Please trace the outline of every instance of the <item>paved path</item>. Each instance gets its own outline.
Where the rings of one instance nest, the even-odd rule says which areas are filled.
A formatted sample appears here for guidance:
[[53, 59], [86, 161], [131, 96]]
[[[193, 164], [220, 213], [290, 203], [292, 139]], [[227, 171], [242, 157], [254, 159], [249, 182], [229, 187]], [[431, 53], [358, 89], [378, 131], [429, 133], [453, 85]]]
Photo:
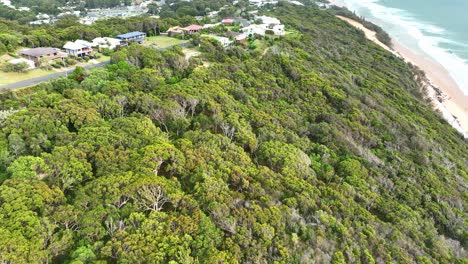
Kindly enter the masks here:
[[[4, 91], [17, 89], [34, 85], [44, 82], [46, 82], [59, 77], [66, 76], [74, 71], [74, 69], [72, 70], [65, 71], [63, 72], [59, 72], [34, 78], [21, 81], [0, 86], [0, 92], [4, 92]], [[101, 62], [96, 64], [84, 66], [85, 69], [90, 69], [100, 67], [102, 67], [109, 64], [111, 62], [109, 61], [104, 61], [106, 62]]]

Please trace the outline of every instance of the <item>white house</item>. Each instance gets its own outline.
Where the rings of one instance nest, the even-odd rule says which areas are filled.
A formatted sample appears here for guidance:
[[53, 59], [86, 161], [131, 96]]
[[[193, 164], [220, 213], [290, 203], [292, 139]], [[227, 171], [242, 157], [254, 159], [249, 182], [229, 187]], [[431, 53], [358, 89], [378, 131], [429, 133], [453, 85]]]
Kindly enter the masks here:
[[279, 19], [273, 17], [263, 16], [256, 16], [255, 18], [256, 20], [260, 20], [262, 24], [273, 25], [280, 25], [281, 23]]
[[9, 61], [9, 63], [13, 64], [26, 63], [28, 66], [27, 70], [28, 69], [34, 69], [35, 67], [35, 62], [31, 60], [23, 58], [17, 58], [19, 59], [14, 59]]
[[292, 4], [300, 6], [304, 6], [304, 4], [298, 1], [290, 0], [289, 2]]
[[249, 0], [250, 5], [254, 6], [261, 7], [267, 4], [271, 4], [275, 5], [278, 4], [278, 1], [274, 0]]
[[106, 48], [112, 50], [120, 46], [121, 42], [121, 40], [113, 38], [105, 37], [101, 37], [93, 39], [92, 45], [93, 47]]
[[211, 28], [221, 25], [221, 23], [216, 23], [214, 24], [205, 24], [203, 25], [203, 29]]
[[93, 44], [87, 41], [83, 40], [77, 40], [74, 42], [67, 42], [63, 47], [65, 50], [67, 54], [75, 56], [80, 57], [88, 56], [91, 53]]
[[273, 30], [274, 35], [281, 36], [285, 35], [285, 26], [283, 25], [276, 25], [271, 28], [272, 32]]
[[212, 18], [216, 17], [218, 15], [219, 11], [212, 11], [208, 13], [207, 16], [207, 17]]
[[267, 29], [266, 25], [263, 24], [261, 25], [252, 24], [251, 26], [245, 27], [241, 29], [243, 33], [244, 33], [247, 35], [259, 35], [264, 36]]
[[246, 42], [248, 37], [247, 34], [243, 33], [242, 34], [235, 36], [235, 41], [238, 43], [242, 43]]
[[40, 14], [36, 15], [36, 18], [39, 20], [50, 19], [50, 16], [47, 14], [38, 13]]
[[217, 36], [213, 35], [203, 35], [203, 37], [206, 37], [214, 39], [221, 43], [221, 45], [225, 48], [231, 46], [233, 43], [233, 41], [228, 38], [224, 37]]

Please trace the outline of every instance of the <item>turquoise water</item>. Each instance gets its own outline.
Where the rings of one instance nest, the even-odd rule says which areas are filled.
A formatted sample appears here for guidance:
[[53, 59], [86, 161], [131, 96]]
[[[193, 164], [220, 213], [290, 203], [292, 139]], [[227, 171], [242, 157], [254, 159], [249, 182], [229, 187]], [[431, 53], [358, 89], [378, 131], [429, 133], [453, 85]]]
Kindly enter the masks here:
[[371, 21], [379, 25], [391, 35], [395, 40], [411, 49], [420, 55], [428, 56], [443, 65], [449, 72], [453, 78], [463, 90], [465, 94], [468, 94], [468, 0], [336, 0], [337, 3], [344, 6]]

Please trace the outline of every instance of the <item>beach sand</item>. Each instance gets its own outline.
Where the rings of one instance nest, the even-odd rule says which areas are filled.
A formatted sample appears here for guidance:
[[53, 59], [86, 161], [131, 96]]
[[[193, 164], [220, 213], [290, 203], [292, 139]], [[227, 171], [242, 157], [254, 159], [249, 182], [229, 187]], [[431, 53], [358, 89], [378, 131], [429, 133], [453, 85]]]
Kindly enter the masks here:
[[461, 89], [456, 83], [445, 68], [434, 60], [430, 58], [416, 54], [408, 48], [404, 46], [392, 39], [393, 46], [391, 48], [379, 41], [376, 37], [376, 33], [364, 27], [361, 23], [346, 17], [338, 16], [337, 17], [347, 22], [353, 26], [362, 30], [368, 39], [385, 49], [400, 57], [406, 61], [416, 66], [425, 72], [428, 82], [426, 82], [427, 92], [428, 96], [432, 99], [435, 108], [441, 112], [446, 120], [466, 138], [468, 138], [468, 96], [463, 93]]

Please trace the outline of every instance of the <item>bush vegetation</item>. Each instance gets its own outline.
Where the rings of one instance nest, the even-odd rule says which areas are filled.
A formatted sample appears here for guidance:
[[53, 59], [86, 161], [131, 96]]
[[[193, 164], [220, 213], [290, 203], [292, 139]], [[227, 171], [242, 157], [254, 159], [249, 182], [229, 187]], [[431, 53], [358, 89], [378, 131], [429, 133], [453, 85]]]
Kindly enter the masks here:
[[187, 62], [180, 48], [159, 51], [139, 45], [133, 45], [112, 54], [112, 65], [89, 72], [81, 68], [64, 78], [32, 88], [0, 94], [0, 154], [0, 261], [8, 263], [129, 263], [465, 263], [467, 258], [466, 189], [468, 170], [467, 141], [426, 104], [412, 70], [401, 60], [366, 39], [362, 33], [328, 12], [312, 7], [297, 7], [282, 3], [272, 14], [300, 33], [272, 40], [266, 52], [245, 50], [239, 47], [225, 50], [215, 42], [203, 41], [203, 60], [209, 60], [209, 68]]

